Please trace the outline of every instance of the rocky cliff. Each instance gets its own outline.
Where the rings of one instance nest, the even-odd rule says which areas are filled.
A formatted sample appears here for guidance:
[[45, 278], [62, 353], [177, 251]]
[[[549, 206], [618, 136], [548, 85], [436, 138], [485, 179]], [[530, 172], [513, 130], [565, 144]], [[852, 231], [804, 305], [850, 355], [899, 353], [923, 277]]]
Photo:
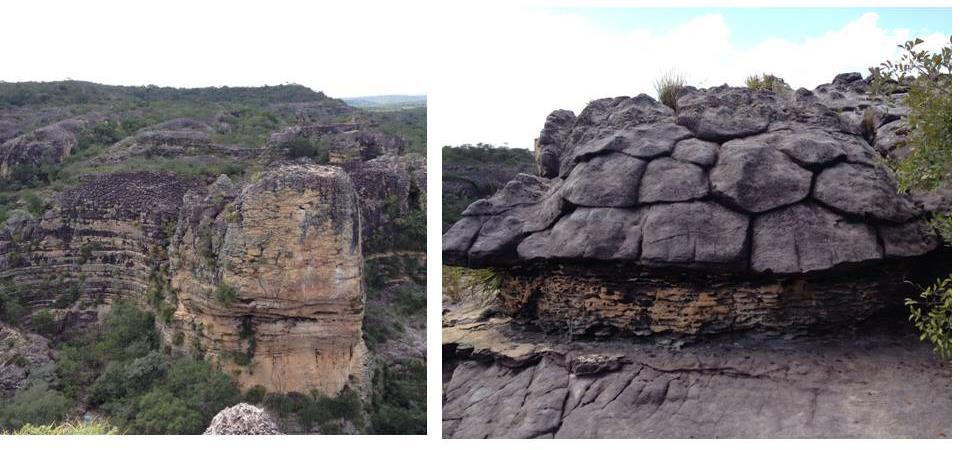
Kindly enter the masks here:
[[919, 341], [901, 312], [909, 284], [950, 272], [942, 237], [927, 223], [933, 213], [949, 212], [949, 188], [919, 195], [900, 193], [888, 163], [912, 151], [904, 145], [902, 94], [886, 100], [870, 96], [859, 74], [840, 74], [832, 83], [810, 90], [774, 92], [724, 86], [705, 89], [683, 88], [675, 111], [645, 95], [594, 100], [579, 115], [565, 110], [550, 114], [536, 143], [537, 171], [518, 175], [493, 195], [470, 204], [443, 237], [443, 264], [483, 269], [444, 291], [444, 436], [457, 438], [912, 437], [950, 437], [950, 368]]
[[[50, 362], [33, 344], [41, 341], [54, 358], [57, 346], [94, 328], [117, 300], [130, 300], [155, 313], [164, 351], [172, 355], [201, 356], [234, 377], [242, 388], [264, 387], [268, 393], [310, 393], [334, 396], [347, 386], [367, 397], [377, 395], [371, 375], [387, 366], [425, 359], [425, 327], [418, 317], [421, 292], [408, 286], [425, 284], [426, 161], [421, 155], [405, 153], [406, 140], [378, 128], [365, 112], [301, 87], [178, 90], [116, 87], [68, 82], [0, 85], [0, 218], [0, 316], [23, 344], [4, 357], [25, 364], [16, 370], [3, 366], [4, 397], [13, 396], [27, 374]], [[394, 264], [414, 273], [409, 279], [381, 281], [391, 287], [375, 291], [380, 323], [397, 333], [394, 345], [406, 349], [383, 354], [369, 352], [363, 338], [370, 333], [364, 309], [370, 282], [364, 270]], [[402, 313], [394, 311], [394, 287], [401, 287], [407, 303]]]

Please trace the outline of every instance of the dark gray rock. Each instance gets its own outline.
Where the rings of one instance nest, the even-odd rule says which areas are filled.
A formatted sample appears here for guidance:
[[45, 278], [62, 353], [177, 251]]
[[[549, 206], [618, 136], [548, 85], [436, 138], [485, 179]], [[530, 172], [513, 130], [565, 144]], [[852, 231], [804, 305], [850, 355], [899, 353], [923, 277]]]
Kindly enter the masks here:
[[712, 202], [693, 202], [653, 205], [645, 210], [642, 232], [641, 259], [645, 264], [656, 265], [697, 265], [728, 264], [740, 262], [746, 255], [746, 245], [749, 222], [748, 218]]
[[708, 195], [710, 190], [707, 177], [703, 169], [694, 164], [683, 162], [670, 158], [658, 158], [649, 163], [640, 183], [639, 203], [679, 202], [702, 198]]
[[685, 95], [679, 99], [677, 123], [688, 128], [700, 139], [717, 142], [758, 134], [766, 130], [777, 110], [782, 108], [774, 94], [766, 91], [756, 91], [746, 88], [733, 88], [722, 86], [705, 90], [701, 90]]
[[612, 208], [578, 208], [568, 215], [561, 218], [551, 229], [532, 234], [521, 242], [517, 250], [520, 258], [524, 260], [543, 258], [580, 258], [604, 260], [633, 260], [637, 258], [640, 244], [642, 214], [639, 210]]
[[637, 205], [638, 189], [642, 175], [647, 164], [642, 160], [619, 153], [611, 153], [598, 156], [577, 165], [566, 179], [562, 189], [562, 195], [568, 201], [577, 205], [600, 207], [625, 207]]
[[878, 227], [880, 237], [883, 243], [885, 257], [906, 257], [922, 255], [933, 251], [940, 245], [940, 241], [934, 229], [925, 220], [917, 220], [906, 224], [891, 226], [882, 226]]
[[467, 207], [461, 215], [465, 216], [488, 215], [498, 214], [518, 206], [529, 205], [537, 203], [549, 189], [551, 185], [548, 179], [520, 173], [494, 195], [486, 199], [478, 200]]
[[442, 242], [442, 257], [445, 264], [456, 265], [465, 265], [468, 263], [467, 254], [483, 223], [483, 217], [477, 217], [465, 217], [457, 222], [443, 235]]
[[777, 273], [802, 273], [830, 269], [838, 265], [880, 259], [883, 255], [876, 234], [868, 225], [849, 221], [825, 208], [809, 203], [802, 203], [762, 215], [754, 222], [752, 245], [752, 269], [759, 272], [770, 271]]
[[680, 141], [676, 144], [672, 155], [675, 159], [692, 163], [705, 167], [712, 167], [716, 162], [719, 149], [719, 145], [715, 143], [693, 138]]
[[559, 174], [561, 158], [564, 150], [564, 143], [576, 119], [575, 115], [572, 111], [564, 110], [556, 110], [547, 117], [545, 124], [536, 143], [536, 159], [540, 175], [549, 178], [555, 177]]
[[802, 168], [782, 153], [769, 146], [764, 138], [758, 137], [727, 142], [722, 146], [717, 164], [710, 172], [711, 189], [715, 194], [752, 213], [758, 213], [800, 201], [806, 197], [810, 189], [812, 173]]
[[902, 196], [898, 195], [896, 181], [892, 173], [884, 166], [867, 167], [860, 165], [842, 163], [826, 169], [817, 176], [813, 192], [815, 198], [832, 207], [852, 215], [868, 218], [873, 218], [902, 223], [919, 215], [919, 210]]

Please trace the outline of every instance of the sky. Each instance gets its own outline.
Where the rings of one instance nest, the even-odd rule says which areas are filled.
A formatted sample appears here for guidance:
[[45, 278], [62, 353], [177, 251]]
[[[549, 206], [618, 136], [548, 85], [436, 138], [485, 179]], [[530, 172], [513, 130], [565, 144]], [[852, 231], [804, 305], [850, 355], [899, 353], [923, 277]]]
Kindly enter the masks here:
[[120, 85], [153, 85], [183, 87], [230, 86], [255, 86], [298, 83], [337, 97], [395, 94], [417, 95], [427, 93], [426, 41], [428, 16], [424, 4], [393, 2], [370, 4], [357, 1], [315, 2], [289, 0], [233, 1], [168, 0], [145, 2], [92, 0], [78, 1], [35, 0], [3, 3], [0, 8], [0, 81], [48, 81], [70, 79]]
[[441, 33], [451, 44], [443, 48], [444, 64], [431, 91], [431, 135], [441, 146], [483, 142], [531, 149], [547, 115], [555, 109], [569, 109], [578, 114], [591, 99], [645, 93], [655, 97], [653, 81], [670, 70], [684, 75], [689, 84], [704, 88], [721, 84], [742, 85], [747, 75], [775, 73], [793, 87], [811, 87], [830, 82], [837, 73], [857, 71], [867, 74], [867, 68], [898, 56], [897, 45], [913, 37], [923, 37], [932, 45], [943, 46], [951, 34], [951, 11], [947, 8], [827, 8], [807, 9], [707, 8], [663, 9], [543, 8], [517, 11], [462, 10]]

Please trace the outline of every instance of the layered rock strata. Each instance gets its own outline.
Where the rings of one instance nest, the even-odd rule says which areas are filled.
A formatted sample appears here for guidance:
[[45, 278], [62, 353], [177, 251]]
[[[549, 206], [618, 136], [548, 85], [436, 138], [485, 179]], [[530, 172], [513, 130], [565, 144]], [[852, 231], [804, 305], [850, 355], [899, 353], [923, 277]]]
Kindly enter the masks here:
[[205, 191], [192, 191], [186, 195], [177, 230], [171, 245], [171, 284], [179, 299], [170, 329], [164, 332], [171, 342], [180, 342], [178, 350], [197, 349], [235, 373], [243, 386], [264, 385], [269, 391], [308, 391], [315, 389], [326, 394], [338, 393], [352, 375], [359, 375], [366, 350], [360, 333], [363, 313], [361, 223], [358, 197], [348, 175], [340, 168], [312, 165], [283, 165], [265, 172], [258, 182], [237, 189], [224, 177]]
[[[545, 177], [521, 174], [493, 196], [473, 203], [443, 237], [443, 255], [445, 264], [500, 268], [507, 283], [502, 299], [510, 312], [533, 311], [550, 328], [568, 327], [577, 332], [611, 327], [643, 334], [660, 331], [689, 332], [760, 327], [789, 327], [865, 317], [900, 298], [890, 288], [904, 279], [896, 261], [928, 255], [942, 244], [926, 221], [927, 205], [898, 194], [896, 180], [878, 153], [862, 135], [851, 131], [836, 111], [803, 90], [785, 95], [724, 86], [707, 89], [684, 89], [676, 112], [645, 95], [595, 100], [577, 117], [561, 110], [550, 115], [539, 139], [540, 171]], [[752, 283], [765, 277], [776, 277], [778, 281]], [[543, 269], [532, 275], [528, 269], [534, 266]], [[582, 267], [598, 268], [599, 276]], [[867, 270], [877, 264], [882, 270]]]

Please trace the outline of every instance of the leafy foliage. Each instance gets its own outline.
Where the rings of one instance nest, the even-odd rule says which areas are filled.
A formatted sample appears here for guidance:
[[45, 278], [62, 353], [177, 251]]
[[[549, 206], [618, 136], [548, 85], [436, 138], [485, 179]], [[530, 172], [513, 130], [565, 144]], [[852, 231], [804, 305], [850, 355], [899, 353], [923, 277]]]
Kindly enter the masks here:
[[952, 117], [952, 52], [952, 46], [943, 47], [937, 54], [917, 48], [925, 41], [916, 38], [899, 46], [903, 51], [901, 59], [895, 62], [888, 61], [879, 66], [870, 69], [873, 79], [870, 85], [874, 93], [887, 94], [893, 85], [907, 84], [909, 90], [904, 103], [911, 109], [906, 119], [911, 131], [907, 143], [913, 150], [906, 158], [895, 165], [902, 191], [929, 190], [937, 188], [950, 179], [951, 171]]
[[[869, 70], [872, 74], [871, 91], [879, 95], [887, 95], [896, 87], [906, 84], [909, 90], [904, 103], [911, 109], [906, 118], [910, 131], [906, 145], [912, 147], [912, 153], [894, 165], [902, 192], [933, 190], [945, 184], [951, 179], [952, 136], [952, 37], [950, 44], [935, 53], [918, 48], [924, 41], [916, 38], [899, 46], [903, 51], [897, 62], [888, 61]], [[920, 330], [920, 339], [932, 342], [936, 353], [942, 358], [949, 359], [952, 351], [952, 277], [946, 277], [935, 282], [921, 291], [919, 299], [905, 299], [910, 321]], [[939, 214], [931, 218], [931, 223], [949, 243], [951, 230], [951, 216]]]
[[920, 294], [919, 300], [907, 298], [905, 303], [909, 311], [909, 319], [921, 332], [920, 341], [931, 341], [938, 356], [948, 361], [952, 354], [952, 282], [950, 277], [943, 279], [939, 279], [930, 286], [926, 287]]

